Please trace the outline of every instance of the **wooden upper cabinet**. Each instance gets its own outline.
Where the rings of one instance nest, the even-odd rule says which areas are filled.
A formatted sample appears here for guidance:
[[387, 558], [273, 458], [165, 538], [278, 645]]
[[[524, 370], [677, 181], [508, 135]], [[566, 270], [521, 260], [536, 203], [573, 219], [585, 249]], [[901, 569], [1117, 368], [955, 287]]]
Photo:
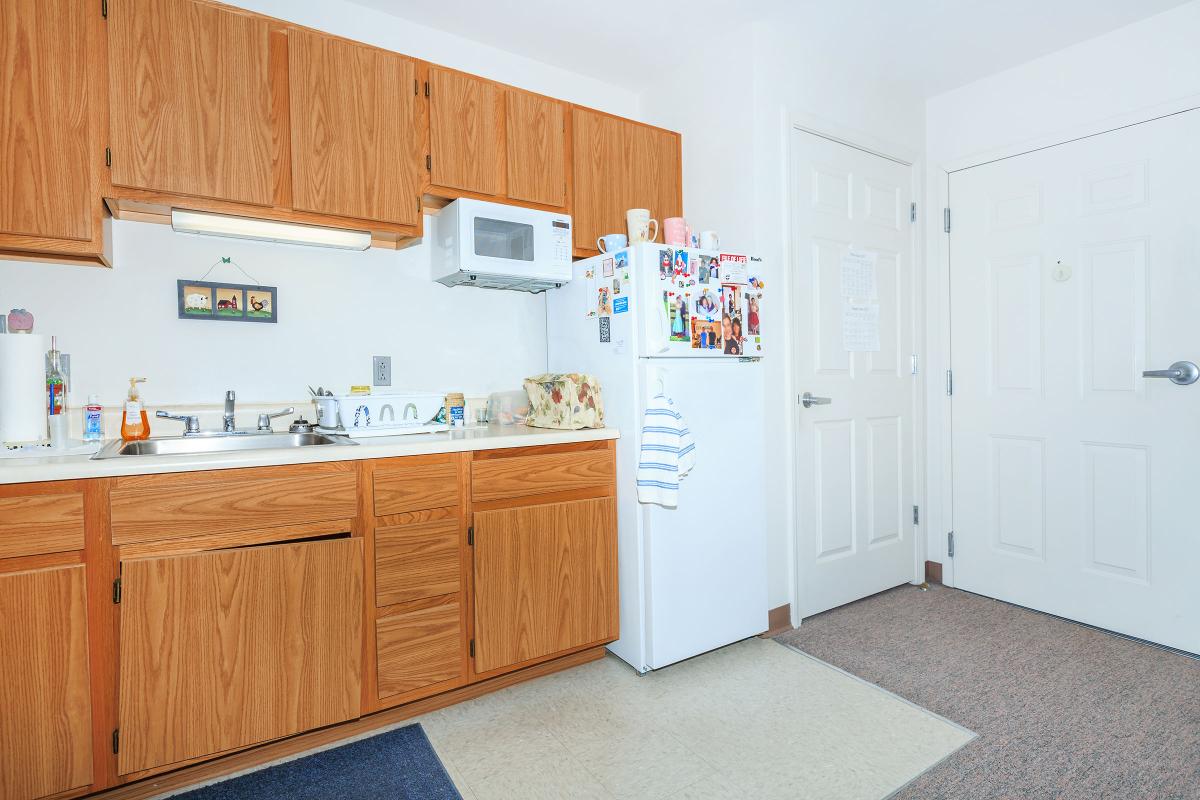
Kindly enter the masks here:
[[100, 73], [103, 57], [97, 7], [77, 0], [6, 0], [0, 4], [0, 67], [6, 77], [0, 84], [0, 250], [58, 253], [106, 262], [102, 236], [102, 203], [99, 187], [103, 155], [99, 116], [103, 99], [103, 85]]
[[561, 101], [516, 89], [508, 89], [506, 111], [508, 197], [517, 200], [563, 208], [566, 203], [566, 132], [567, 104]]
[[401, 224], [419, 223], [418, 201], [421, 196], [424, 142], [422, 108], [417, 96], [417, 62], [405, 56], [312, 31], [294, 28], [289, 33], [288, 53], [292, 139], [293, 201], [295, 209], [359, 219]]
[[605, 234], [626, 232], [625, 211], [630, 207], [623, 204], [623, 194], [627, 191], [622, 140], [623, 122], [618, 118], [577, 107], [572, 109], [573, 146], [572, 151], [574, 188], [571, 212], [574, 224], [573, 247], [576, 252], [597, 253], [596, 239]]
[[279, 118], [287, 87], [273, 73], [273, 48], [287, 46], [284, 37], [271, 34], [281, 26], [268, 18], [200, 0], [108, 0], [108, 24], [110, 92], [111, 178], [113, 185], [263, 206], [272, 205], [286, 165], [280, 163], [286, 140], [285, 120]]
[[597, 253], [596, 239], [607, 233], [627, 233], [625, 214], [629, 208], [648, 208], [661, 227], [665, 218], [682, 215], [681, 139], [678, 133], [575, 106], [572, 110], [573, 140], [572, 154], [574, 185], [572, 214], [575, 222], [574, 249], [579, 256]]
[[93, 779], [90, 687], [84, 565], [0, 575], [0, 710], [0, 796], [8, 800], [28, 800], [90, 785]]
[[362, 540], [345, 538], [123, 561], [120, 615], [118, 773], [124, 775], [247, 746], [357, 717], [361, 708], [363, 579]]
[[486, 195], [499, 196], [505, 194], [505, 127], [504, 87], [491, 81], [435, 66], [430, 68], [430, 183], [435, 186]]

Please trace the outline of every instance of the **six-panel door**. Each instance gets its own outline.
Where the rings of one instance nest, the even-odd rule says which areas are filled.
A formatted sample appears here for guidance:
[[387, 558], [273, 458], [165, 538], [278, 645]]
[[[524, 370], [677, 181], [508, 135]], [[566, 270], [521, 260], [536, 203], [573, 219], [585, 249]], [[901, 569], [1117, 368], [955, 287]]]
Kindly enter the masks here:
[[475, 671], [482, 674], [617, 637], [617, 567], [615, 497], [600, 498], [475, 512], [474, 578], [475, 582]]
[[120, 620], [119, 695], [120, 746], [117, 769], [121, 775], [206, 756], [351, 719], [360, 714], [360, 693], [363, 571], [361, 539], [341, 539], [234, 549], [123, 562]]

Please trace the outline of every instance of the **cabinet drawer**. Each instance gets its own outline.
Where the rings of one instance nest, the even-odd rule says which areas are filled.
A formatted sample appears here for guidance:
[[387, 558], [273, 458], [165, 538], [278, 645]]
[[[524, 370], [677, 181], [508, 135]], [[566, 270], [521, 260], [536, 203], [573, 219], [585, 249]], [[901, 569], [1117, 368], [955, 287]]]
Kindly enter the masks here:
[[612, 452], [604, 442], [603, 449], [574, 450], [565, 452], [539, 453], [509, 457], [497, 456], [489, 453], [472, 464], [472, 497], [475, 503], [517, 497], [585, 489], [600, 489], [613, 486], [615, 479], [615, 462]]
[[83, 499], [81, 493], [48, 495], [28, 495], [0, 498], [0, 558], [6, 558], [78, 550], [84, 548]]
[[454, 597], [433, 604], [424, 603], [377, 620], [376, 631], [378, 659], [377, 673], [379, 698], [415, 691], [430, 685], [463, 677], [463, 652], [461, 607], [458, 599]]
[[374, 511], [377, 516], [456, 506], [461, 502], [457, 456], [438, 456], [435, 461], [419, 458], [405, 459], [376, 466], [374, 474]]
[[321, 521], [354, 518], [357, 512], [357, 481], [355, 467], [350, 461], [327, 464], [145, 476], [118, 479], [111, 493], [111, 517], [112, 543], [117, 546], [132, 543]]
[[378, 528], [375, 534], [376, 584], [376, 603], [381, 607], [409, 601], [457, 593], [461, 587], [460, 556], [461, 533], [459, 520], [455, 518], [428, 523]]

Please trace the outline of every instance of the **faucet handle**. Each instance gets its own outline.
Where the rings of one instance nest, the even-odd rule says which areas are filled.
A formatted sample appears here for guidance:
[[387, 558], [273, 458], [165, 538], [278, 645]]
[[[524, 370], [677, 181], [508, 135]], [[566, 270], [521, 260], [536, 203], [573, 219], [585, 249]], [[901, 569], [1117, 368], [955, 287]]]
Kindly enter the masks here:
[[272, 413], [261, 413], [258, 418], [258, 423], [257, 427], [259, 431], [271, 431], [271, 419], [286, 415], [292, 414], [296, 411], [294, 407], [289, 407], [280, 411]]
[[198, 433], [200, 429], [198, 416], [192, 415], [172, 415], [162, 410], [158, 410], [155, 417], [175, 420], [185, 423], [185, 435]]

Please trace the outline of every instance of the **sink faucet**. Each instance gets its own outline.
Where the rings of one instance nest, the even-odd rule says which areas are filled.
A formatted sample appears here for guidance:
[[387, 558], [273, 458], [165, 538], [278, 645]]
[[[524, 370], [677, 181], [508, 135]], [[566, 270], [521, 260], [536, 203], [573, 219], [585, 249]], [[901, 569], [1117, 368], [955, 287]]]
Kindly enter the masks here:
[[229, 433], [236, 431], [235, 416], [235, 407], [236, 395], [234, 390], [227, 390], [225, 397], [223, 418], [223, 431]]

